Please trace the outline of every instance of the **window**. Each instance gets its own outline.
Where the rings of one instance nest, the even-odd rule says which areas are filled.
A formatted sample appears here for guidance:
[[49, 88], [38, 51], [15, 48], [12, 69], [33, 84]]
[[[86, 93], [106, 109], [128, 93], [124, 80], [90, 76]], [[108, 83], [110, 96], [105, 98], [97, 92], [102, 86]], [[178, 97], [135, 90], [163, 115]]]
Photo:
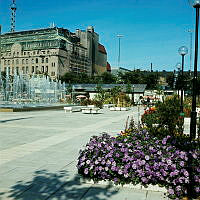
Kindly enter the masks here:
[[51, 76], [55, 76], [55, 72], [51, 72]]
[[36, 58], [36, 63], [38, 63], [38, 58]]
[[28, 59], [26, 59], [26, 64], [28, 64]]
[[4, 65], [6, 65], [7, 64], [7, 60], [4, 60]]
[[39, 72], [38, 67], [39, 66], [36, 66], [35, 71], [37, 74]]
[[12, 67], [12, 74], [14, 74], [14, 67]]
[[25, 67], [22, 67], [22, 73], [25, 74]]
[[8, 60], [8, 65], [10, 65], [10, 60]]
[[42, 66], [42, 70], [41, 68], [42, 73], [44, 73], [44, 66]]
[[34, 73], [34, 66], [32, 66], [32, 73]]
[[33, 51], [33, 55], [35, 55], [35, 51]]
[[26, 52], [24, 52], [24, 55], [26, 55]]
[[46, 63], [48, 63], [48, 58], [46, 58]]
[[19, 64], [19, 60], [17, 58], [16, 60], [16, 64]]
[[42, 63], [44, 63], [44, 58], [42, 58]]
[[46, 71], [48, 74], [48, 66], [46, 66]]
[[34, 63], [34, 59], [33, 58], [31, 62], [32, 62], [33, 65]]
[[22, 64], [25, 64], [24, 59], [22, 59]]
[[14, 65], [14, 60], [12, 60], [12, 64]]
[[10, 74], [10, 67], [8, 67], [8, 74]]
[[19, 73], [19, 67], [16, 67], [16, 71], [18, 75]]
[[28, 66], [26, 66], [26, 72], [28, 75], [29, 71]]
[[17, 56], [19, 56], [19, 52], [17, 52]]

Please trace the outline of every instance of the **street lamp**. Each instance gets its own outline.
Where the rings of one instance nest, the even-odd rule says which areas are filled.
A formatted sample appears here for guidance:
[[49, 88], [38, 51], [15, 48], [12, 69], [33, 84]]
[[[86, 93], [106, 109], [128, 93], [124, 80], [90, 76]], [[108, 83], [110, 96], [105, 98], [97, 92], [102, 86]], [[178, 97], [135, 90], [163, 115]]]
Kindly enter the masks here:
[[194, 65], [194, 72], [193, 81], [192, 98], [192, 109], [191, 113], [190, 130], [190, 140], [195, 139], [196, 135], [196, 115], [197, 117], [196, 108], [196, 100], [197, 92], [196, 94], [197, 86], [197, 70], [198, 52], [198, 34], [199, 20], [199, 16], [200, 0], [190, 0], [191, 5], [196, 9], [196, 18], [195, 35], [195, 48]]
[[120, 46], [120, 41], [123, 36], [124, 35], [118, 34], [117, 36], [119, 39], [119, 48], [118, 61], [118, 67], [120, 67], [120, 55], [121, 51]]
[[187, 31], [190, 35], [190, 66], [189, 73], [191, 77], [192, 62], [192, 50], [193, 36], [193, 32], [195, 32], [191, 29], [188, 29]]
[[176, 65], [177, 70], [178, 72], [177, 81], [178, 85], [177, 83], [178, 95], [178, 99], [179, 97], [179, 91], [180, 79], [179, 75], [180, 75], [181, 64], [179, 61]]
[[182, 117], [183, 115], [183, 83], [182, 85], [183, 78], [184, 64], [184, 57], [188, 52], [188, 48], [186, 46], [182, 46], [178, 49], [178, 53], [182, 56], [182, 62], [181, 77], [181, 105], [180, 108]]

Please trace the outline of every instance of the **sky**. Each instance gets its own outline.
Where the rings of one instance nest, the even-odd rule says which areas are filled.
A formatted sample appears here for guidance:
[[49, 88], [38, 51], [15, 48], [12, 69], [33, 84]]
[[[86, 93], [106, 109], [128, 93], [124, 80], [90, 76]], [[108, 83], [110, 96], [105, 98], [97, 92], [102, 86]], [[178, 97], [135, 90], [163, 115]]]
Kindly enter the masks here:
[[[178, 48], [182, 46], [188, 46], [189, 52], [185, 57], [185, 71], [190, 69], [190, 33], [186, 30], [190, 29], [194, 30], [195, 24], [195, 9], [190, 6], [187, 0], [16, 0], [17, 7], [16, 16], [16, 31], [28, 30], [32, 29], [45, 28], [49, 27], [51, 22], [55, 22], [56, 26], [65, 28], [73, 32], [77, 29], [85, 30], [91, 24], [100, 37], [100, 43], [104, 45], [107, 51], [108, 62], [114, 67], [118, 66], [119, 46], [118, 34], [124, 35], [120, 42], [120, 66], [131, 70], [135, 69], [146, 70], [150, 70], [151, 62], [153, 65], [153, 70], [163, 70], [170, 71], [174, 70], [177, 63], [181, 61], [181, 57], [178, 53]], [[2, 26], [2, 33], [10, 32], [10, 14], [11, 16], [10, 5], [13, 0], [0, 0], [0, 23]], [[193, 50], [194, 48], [194, 32], [193, 34]], [[194, 52], [192, 51], [193, 56], [192, 63], [194, 59]]]

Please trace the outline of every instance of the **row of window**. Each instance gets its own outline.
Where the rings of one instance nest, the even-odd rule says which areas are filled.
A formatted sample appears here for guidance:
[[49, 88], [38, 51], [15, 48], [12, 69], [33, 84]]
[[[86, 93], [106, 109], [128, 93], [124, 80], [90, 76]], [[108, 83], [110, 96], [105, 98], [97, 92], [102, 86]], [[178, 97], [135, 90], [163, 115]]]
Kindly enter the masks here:
[[[44, 54], [48, 54], [51, 52], [49, 50], [45, 51], [46, 50], [38, 50], [36, 51], [29, 52], [23, 51], [25, 52], [21, 51], [23, 52], [13, 52], [12, 56], [13, 54], [13, 56], [17, 56], [22, 55], [20, 56], [25, 55], [29, 55], [27, 56], [32, 55]], [[9, 52], [5, 53], [5, 56], [11, 56], [11, 53], [12, 52]], [[3, 54], [2, 55], [3, 57]]]
[[[33, 59], [35, 58], [32, 58], [31, 61], [32, 64], [37, 63], [39, 63], [39, 59], [37, 58]], [[48, 58], [41, 58], [41, 63], [48, 63], [49, 62]], [[22, 64], [28, 64], [29, 63], [29, 59], [22, 59]], [[12, 64], [20, 64], [20, 60], [18, 59], [14, 60], [16, 61], [12, 60]], [[6, 64], [10, 65], [11, 64], [11, 60], [4, 60], [4, 65], [8, 65]]]
[[[31, 73], [37, 73], [38, 71], [42, 73], [46, 73], [44, 72], [48, 73], [48, 66], [43, 66], [40, 68], [37, 66], [32, 66]], [[22, 67], [21, 70], [23, 74], [27, 74], [31, 71], [29, 71], [29, 67], [27, 65], [26, 67]], [[14, 74], [14, 67], [10, 68], [12, 67], [5, 67], [4, 69], [6, 72], [7, 68], [8, 70], [9, 75], [12, 69], [12, 74]], [[18, 67], [16, 67], [17, 74], [18, 73], [19, 73], [20, 68]]]

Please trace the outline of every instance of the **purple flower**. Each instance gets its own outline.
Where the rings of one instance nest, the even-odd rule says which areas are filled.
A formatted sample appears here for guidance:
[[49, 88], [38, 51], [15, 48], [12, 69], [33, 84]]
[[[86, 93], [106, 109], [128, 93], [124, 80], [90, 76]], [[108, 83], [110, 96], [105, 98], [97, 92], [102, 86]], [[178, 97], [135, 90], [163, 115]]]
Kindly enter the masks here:
[[116, 167], [114, 166], [112, 166], [111, 169], [112, 171], [116, 171]]
[[184, 161], [180, 161], [179, 165], [182, 167], [184, 167], [185, 164]]
[[176, 186], [176, 191], [181, 191], [181, 186]]
[[87, 159], [86, 164], [90, 164], [90, 160], [88, 160]]
[[168, 189], [169, 194], [172, 195], [174, 194], [174, 190], [170, 188], [171, 189]]
[[162, 144], [165, 145], [166, 145], [167, 139], [165, 137], [162, 141]]
[[119, 155], [121, 154], [117, 153], [114, 155], [119, 158], [121, 156]]
[[132, 164], [132, 168], [135, 169], [137, 169], [137, 165], [136, 164]]
[[198, 193], [200, 193], [200, 187], [195, 187], [195, 191]]
[[145, 157], [145, 160], [149, 160], [150, 158], [147, 154]]
[[84, 170], [84, 174], [88, 174], [88, 168], [85, 168]]
[[143, 183], [147, 183], [148, 181], [148, 179], [144, 177], [141, 178], [141, 179]]
[[187, 178], [189, 175], [189, 174], [185, 169], [184, 174]]
[[119, 173], [120, 175], [124, 173], [123, 172], [120, 168], [118, 171], [118, 175]]
[[128, 173], [125, 173], [124, 176], [126, 178], [130, 177], [129, 176]]

